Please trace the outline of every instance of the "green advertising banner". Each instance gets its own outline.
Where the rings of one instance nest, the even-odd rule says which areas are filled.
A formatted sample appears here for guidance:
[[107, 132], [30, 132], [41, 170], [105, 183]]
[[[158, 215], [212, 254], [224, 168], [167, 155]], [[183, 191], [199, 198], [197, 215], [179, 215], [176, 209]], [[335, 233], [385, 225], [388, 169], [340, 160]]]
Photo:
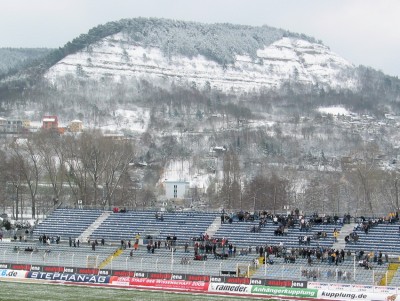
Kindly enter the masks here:
[[299, 297], [316, 298], [318, 293], [317, 289], [295, 288], [283, 287], [261, 286], [257, 285], [253, 285], [251, 291], [251, 293], [256, 294], [277, 295], [284, 296]]

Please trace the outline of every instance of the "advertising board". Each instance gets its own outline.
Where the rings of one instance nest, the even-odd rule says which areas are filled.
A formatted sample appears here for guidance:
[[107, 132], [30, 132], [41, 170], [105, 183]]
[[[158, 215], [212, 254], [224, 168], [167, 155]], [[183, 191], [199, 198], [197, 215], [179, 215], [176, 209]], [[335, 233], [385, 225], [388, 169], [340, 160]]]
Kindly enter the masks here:
[[210, 283], [208, 289], [209, 292], [225, 293], [234, 294], [250, 294], [252, 289], [252, 285], [239, 284], [221, 283]]
[[[130, 278], [129, 286], [139, 286], [152, 287], [168, 289], [172, 289], [190, 291], [207, 291], [209, 283], [208, 282], [200, 281], [175, 280], [156, 279], [141, 278]], [[111, 282], [113, 285], [114, 278], [112, 278]]]
[[301, 288], [283, 287], [263, 286], [253, 285], [251, 291], [252, 294], [262, 294], [274, 296], [288, 296], [292, 297], [309, 298], [316, 298], [319, 290], [315, 289]]
[[110, 276], [89, 275], [77, 274], [58, 273], [58, 272], [54, 273], [42, 272], [34, 272], [30, 271], [26, 274], [26, 278], [57, 281], [73, 282], [94, 283], [105, 284], [110, 282]]
[[3, 278], [25, 278], [25, 276], [27, 272], [22, 270], [3, 269], [0, 269], [0, 277]]

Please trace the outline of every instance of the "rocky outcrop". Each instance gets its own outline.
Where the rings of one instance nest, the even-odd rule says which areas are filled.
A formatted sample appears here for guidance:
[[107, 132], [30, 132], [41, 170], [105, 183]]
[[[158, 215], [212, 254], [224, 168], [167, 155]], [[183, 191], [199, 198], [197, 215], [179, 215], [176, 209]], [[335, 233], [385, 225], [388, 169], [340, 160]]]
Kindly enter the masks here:
[[258, 49], [256, 59], [246, 55], [237, 55], [234, 64], [223, 66], [200, 55], [191, 58], [180, 55], [167, 57], [157, 46], [144, 46], [132, 41], [123, 34], [119, 33], [105, 38], [81, 51], [67, 56], [49, 69], [45, 76], [49, 80], [56, 84], [62, 77], [69, 76], [95, 80], [129, 81], [133, 79], [143, 79], [162, 84], [170, 83], [195, 85], [199, 88], [207, 88], [211, 87], [223, 90], [247, 91], [264, 88], [268, 89], [280, 87], [283, 83], [292, 82], [336, 88], [355, 88], [356, 84], [348, 71], [354, 69], [353, 65], [334, 53], [327, 47], [323, 45], [296, 38], [283, 38], [262, 49]]

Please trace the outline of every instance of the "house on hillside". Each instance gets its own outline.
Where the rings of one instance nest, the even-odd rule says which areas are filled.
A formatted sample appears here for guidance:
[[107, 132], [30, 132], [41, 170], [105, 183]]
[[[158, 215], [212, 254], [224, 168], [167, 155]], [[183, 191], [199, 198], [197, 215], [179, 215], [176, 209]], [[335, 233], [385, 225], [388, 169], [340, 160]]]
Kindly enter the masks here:
[[57, 130], [58, 128], [58, 120], [57, 116], [44, 116], [42, 120], [42, 129], [45, 130]]
[[183, 199], [187, 193], [189, 186], [190, 183], [185, 180], [180, 179], [176, 180], [165, 180], [164, 182], [166, 197], [168, 199]]
[[30, 127], [30, 121], [28, 120], [10, 119], [0, 118], [0, 132], [5, 133], [11, 134], [15, 134], [24, 133], [28, 131]]
[[5, 131], [8, 133], [22, 133], [23, 131], [23, 124], [22, 120], [7, 120], [6, 129]]
[[226, 146], [214, 146], [209, 149], [209, 154], [212, 156], [218, 156], [222, 154], [227, 151], [227, 150]]
[[75, 133], [84, 131], [83, 130], [83, 122], [79, 120], [72, 120], [70, 123], [69, 127], [69, 131]]
[[31, 121], [29, 120], [23, 120], [22, 123], [23, 128], [28, 129], [31, 127]]

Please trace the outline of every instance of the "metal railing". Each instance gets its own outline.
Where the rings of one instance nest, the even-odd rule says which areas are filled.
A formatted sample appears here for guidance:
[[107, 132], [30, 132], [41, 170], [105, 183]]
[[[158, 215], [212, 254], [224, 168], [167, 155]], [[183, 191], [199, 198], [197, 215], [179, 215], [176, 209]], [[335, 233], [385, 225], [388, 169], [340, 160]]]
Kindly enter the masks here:
[[[109, 258], [107, 263], [102, 269], [113, 271], [116, 270], [150, 272], [162, 272], [179, 273], [199, 275], [220, 276], [229, 272], [229, 275], [260, 279], [266, 278], [296, 280], [367, 284], [372, 285], [379, 285], [382, 279], [388, 279], [388, 272], [384, 267], [374, 266], [372, 270], [360, 267], [354, 256], [353, 262], [338, 266], [325, 264], [307, 265], [282, 263], [280, 258], [273, 258], [277, 261], [273, 264], [256, 264], [252, 258], [256, 258], [256, 255], [239, 258], [230, 258], [226, 260], [217, 260], [210, 253], [208, 260], [200, 261], [193, 260], [189, 253], [163, 251], [161, 256], [144, 253], [134, 254], [130, 256], [125, 252], [120, 256], [110, 256], [108, 252], [98, 253], [89, 253], [89, 248], [82, 248], [82, 250], [74, 252], [49, 251], [45, 250], [27, 252], [23, 250], [0, 249], [0, 259], [2, 263], [65, 267], [72, 268], [99, 268], [100, 264]], [[112, 247], [108, 251], [112, 252]]]

